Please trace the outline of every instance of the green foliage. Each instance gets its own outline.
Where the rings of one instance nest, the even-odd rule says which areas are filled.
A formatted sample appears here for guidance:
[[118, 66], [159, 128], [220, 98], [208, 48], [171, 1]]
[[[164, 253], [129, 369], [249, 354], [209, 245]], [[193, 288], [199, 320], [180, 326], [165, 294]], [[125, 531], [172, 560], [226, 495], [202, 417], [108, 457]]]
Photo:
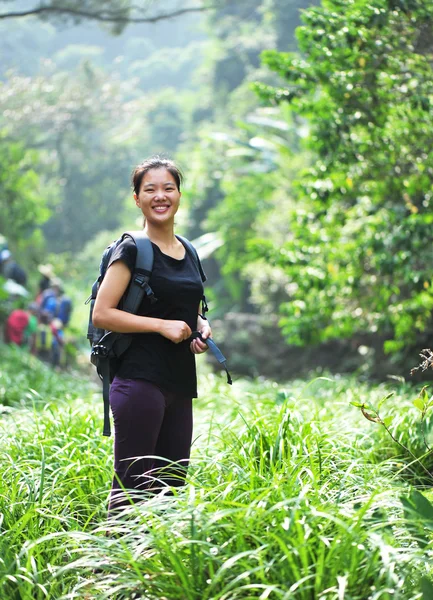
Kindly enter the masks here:
[[412, 490], [409, 496], [401, 498], [404, 509], [405, 516], [408, 523], [408, 527], [412, 530], [415, 538], [420, 546], [424, 548], [428, 546], [431, 540], [431, 532], [433, 532], [433, 505], [423, 494], [416, 490]]
[[9, 293], [4, 289], [4, 285], [7, 281], [2, 277], [0, 275], [0, 327], [3, 327], [6, 320], [13, 306], [13, 302], [11, 300]]
[[[190, 79], [202, 60], [202, 54], [206, 49], [208, 41], [193, 41], [188, 44], [181, 47], [163, 47], [152, 51], [149, 49], [142, 52], [140, 58], [137, 58], [128, 65], [128, 73], [129, 77], [137, 81], [137, 85], [143, 90], [151, 88], [155, 91], [166, 88], [167, 89], [174, 88], [179, 91], [183, 88], [190, 88]], [[171, 88], [167, 88], [168, 84]], [[187, 110], [187, 106], [183, 107]]]
[[[186, 488], [174, 490], [174, 496], [158, 494], [106, 520], [104, 505], [110, 481], [111, 447], [98, 433], [100, 408], [88, 396], [88, 390], [74, 389], [73, 405], [62, 401], [40, 403], [36, 408], [10, 409], [0, 429], [1, 446], [0, 481], [1, 534], [0, 539], [0, 588], [2, 597], [38, 600], [57, 597], [82, 598], [116, 597], [177, 598], [196, 600], [259, 598], [305, 600], [321, 597], [331, 600], [343, 595], [358, 600], [373, 600], [379, 593], [401, 600], [415, 600], [428, 584], [421, 580], [432, 545], [430, 499], [393, 482], [386, 460], [369, 461], [372, 445], [379, 453], [382, 442], [359, 429], [356, 410], [347, 410], [346, 397], [373, 402], [384, 395], [384, 387], [370, 388], [353, 381], [320, 378], [307, 384], [297, 381], [283, 390], [271, 382], [238, 381], [229, 393], [219, 378], [208, 376], [200, 382], [206, 393], [196, 402], [196, 441]], [[13, 370], [15, 357], [5, 354], [3, 363]], [[55, 396], [61, 382], [55, 375], [50, 384]], [[402, 404], [408, 405], [408, 397], [401, 395]]]
[[[261, 258], [263, 248], [274, 243], [284, 243], [287, 236], [285, 218], [293, 202], [289, 178], [304, 162], [305, 158], [293, 156], [297, 146], [297, 129], [284, 108], [264, 108], [253, 110], [237, 123], [238, 132], [228, 128], [207, 134], [207, 145], [202, 144], [202, 166], [217, 184], [202, 191], [202, 197], [210, 199], [218, 193], [223, 195], [214, 208], [209, 210], [205, 225], [209, 231], [218, 231], [224, 242], [217, 254], [229, 303], [241, 312], [254, 310], [252, 302], [265, 311], [276, 304], [276, 297], [286, 298], [287, 277], [280, 277], [281, 269], [276, 268], [271, 271]], [[259, 286], [268, 275], [272, 280], [267, 288]]]
[[[193, 116], [198, 123], [198, 133], [181, 148], [178, 155], [183, 162], [190, 165], [187, 175], [187, 193], [189, 213], [187, 234], [194, 238], [206, 232], [217, 232], [223, 240], [221, 248], [205, 265], [218, 305], [216, 314], [221, 316], [228, 311], [252, 312], [275, 303], [276, 296], [285, 297], [283, 290], [287, 281], [277, 277], [272, 280], [271, 289], [278, 288], [271, 302], [256, 290], [252, 297], [251, 288], [263, 270], [257, 262], [260, 258], [252, 247], [257, 240], [263, 240], [270, 236], [275, 241], [287, 237], [284, 222], [287, 206], [292, 198], [287, 175], [306, 163], [302, 157], [293, 157], [292, 152], [299, 152], [297, 125], [293, 122], [286, 108], [259, 108], [257, 99], [251, 91], [251, 82], [258, 77], [270, 84], [279, 80], [275, 75], [260, 66], [259, 54], [266, 47], [288, 47], [294, 44], [293, 32], [298, 19], [299, 8], [305, 7], [305, 2], [291, 0], [231, 3], [222, 0], [208, 16], [208, 31], [211, 39], [202, 68], [197, 71], [207, 83]], [[278, 234], [274, 233], [271, 223], [277, 224]]]
[[284, 85], [277, 89], [258, 84], [257, 89], [264, 98], [275, 102], [288, 101], [295, 113], [307, 120], [310, 130], [306, 143], [315, 158], [315, 164], [298, 179], [297, 202], [289, 217], [287, 241], [280, 246], [265, 247], [262, 255], [283, 269], [295, 286], [289, 300], [281, 305], [281, 326], [288, 341], [295, 344], [314, 343], [336, 337], [350, 337], [359, 332], [388, 331], [390, 339], [385, 348], [392, 353], [404, 347], [429, 325], [433, 301], [431, 282], [432, 250], [430, 236], [432, 221], [433, 162], [431, 153], [433, 76], [430, 58], [431, 46], [426, 33], [433, 23], [433, 6], [431, 2], [397, 2], [386, 0], [341, 2], [330, 0], [303, 13], [304, 26], [297, 31], [302, 56], [268, 51], [263, 56], [265, 63], [282, 77]]
[[2, 166], [0, 174], [0, 233], [6, 236], [12, 243], [27, 235], [33, 227], [46, 221], [50, 214], [47, 208], [43, 190], [43, 182], [37, 171], [41, 161], [39, 153], [35, 150], [29, 150], [21, 143], [10, 139], [6, 132], [0, 130], [0, 162]]
[[87, 388], [85, 384], [80, 391], [74, 392], [74, 377], [64, 373], [61, 376], [26, 350], [14, 345], [6, 345], [0, 342], [0, 407], [10, 406], [43, 405], [48, 402], [66, 399], [70, 400], [74, 399]]
[[421, 582], [422, 594], [422, 600], [433, 600], [433, 586], [432, 581], [426, 578], [423, 578]]
[[[195, 105], [193, 117], [197, 123], [192, 125], [197, 131], [180, 150], [179, 155], [189, 167], [187, 182], [192, 198], [190, 205], [190, 233], [195, 237], [212, 228], [218, 219], [208, 213], [214, 208], [218, 208], [225, 195], [225, 181], [245, 174], [251, 161], [251, 171], [258, 174], [263, 168], [262, 162], [266, 162], [265, 173], [269, 169], [277, 149], [276, 139], [279, 129], [268, 128], [264, 140], [256, 139], [258, 143], [268, 144], [266, 161], [262, 161], [260, 148], [248, 142], [257, 135], [257, 128], [245, 121], [261, 117], [266, 121], [266, 115], [255, 114], [259, 104], [250, 89], [250, 82], [258, 76], [269, 82], [275, 82], [276, 76], [260, 68], [259, 54], [263, 49], [276, 44], [277, 30], [283, 22], [290, 23], [280, 41], [288, 45], [293, 44], [293, 32], [299, 9], [305, 2], [289, 0], [253, 2], [242, 1], [235, 3], [222, 0], [215, 3], [215, 10], [210, 13], [208, 19], [208, 33], [210, 38], [203, 65], [197, 71], [197, 75], [204, 82], [199, 103]], [[248, 222], [254, 221], [258, 212], [250, 199]], [[285, 128], [280, 137], [280, 143], [287, 144], [287, 124], [279, 121]], [[277, 123], [274, 110], [268, 120]], [[208, 224], [204, 224], [209, 215]]]
[[[45, 159], [41, 169], [44, 178], [56, 184], [57, 194], [54, 199], [48, 195], [48, 203], [53, 207], [53, 216], [43, 229], [51, 250], [76, 250], [102, 228], [114, 228], [118, 223], [121, 203], [128, 185], [128, 177], [131, 161], [128, 141], [119, 139], [123, 135], [126, 116], [124, 109], [126, 87], [119, 84], [87, 64], [83, 64], [74, 75], [64, 72], [55, 72], [53, 64], [45, 74], [31, 79], [14, 75], [1, 85], [3, 97], [0, 101], [4, 117], [3, 122], [11, 137], [22, 139], [27, 147], [43, 146]], [[44, 192], [39, 190], [37, 195], [46, 201]]]
[[[0, 345], [1, 367], [0, 371], [1, 407], [0, 442], [1, 482], [0, 489], [0, 593], [2, 598], [41, 599], [49, 597], [46, 586], [49, 564], [63, 561], [68, 552], [65, 547], [59, 548], [56, 540], [59, 533], [76, 529], [85, 530], [97, 515], [102, 516], [106, 499], [100, 495], [101, 487], [110, 475], [108, 466], [100, 463], [96, 468], [95, 462], [104, 450], [103, 439], [95, 434], [99, 426], [99, 414], [89, 398], [91, 387], [84, 383], [77, 389], [77, 380], [82, 381], [82, 375], [73, 377], [55, 373], [38, 360], [17, 348]], [[33, 543], [45, 536], [43, 544], [34, 548]]]
[[371, 459], [375, 461], [388, 461], [389, 466], [395, 472], [395, 476], [413, 485], [420, 485], [424, 487], [430, 487], [433, 479], [433, 452], [432, 448], [433, 418], [432, 412], [433, 404], [433, 397], [427, 392], [428, 386], [424, 386], [412, 402], [408, 403], [406, 398], [409, 394], [413, 396], [413, 391], [410, 387], [402, 385], [398, 390], [386, 394], [381, 397], [363, 398], [358, 396], [351, 399], [350, 404], [360, 409], [363, 417], [375, 425], [375, 429], [372, 434], [377, 441], [371, 450]]

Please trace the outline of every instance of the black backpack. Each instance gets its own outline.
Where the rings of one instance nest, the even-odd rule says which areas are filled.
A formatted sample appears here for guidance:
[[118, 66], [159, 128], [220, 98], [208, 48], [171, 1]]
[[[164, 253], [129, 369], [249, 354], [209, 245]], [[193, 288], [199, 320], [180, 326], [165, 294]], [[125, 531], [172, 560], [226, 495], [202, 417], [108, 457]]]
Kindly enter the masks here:
[[[103, 383], [104, 415], [103, 435], [111, 436], [109, 416], [109, 389], [118, 367], [122, 356], [131, 344], [133, 334], [126, 334], [103, 330], [94, 326], [92, 320], [93, 308], [100, 285], [105, 275], [113, 250], [127, 237], [131, 237], [137, 246], [137, 252], [136, 261], [129, 285], [118, 307], [122, 310], [136, 314], [145, 294], [152, 304], [157, 301], [149, 284], [153, 266], [153, 249], [152, 244], [144, 231], [125, 232], [120, 238], [107, 247], [103, 254], [100, 265], [98, 278], [93, 284], [91, 294], [85, 303], [90, 305], [89, 321], [87, 336], [91, 346], [91, 354], [90, 359]], [[177, 239], [183, 244], [197, 268], [203, 283], [206, 279], [197, 253], [194, 247], [187, 239], [177, 235]], [[231, 379], [226, 366], [226, 360], [214, 342], [210, 340], [205, 340], [214, 355], [227, 372], [227, 380], [231, 385]], [[208, 310], [206, 300], [204, 295], [202, 301], [202, 317]], [[193, 332], [192, 339], [201, 335], [197, 332]]]

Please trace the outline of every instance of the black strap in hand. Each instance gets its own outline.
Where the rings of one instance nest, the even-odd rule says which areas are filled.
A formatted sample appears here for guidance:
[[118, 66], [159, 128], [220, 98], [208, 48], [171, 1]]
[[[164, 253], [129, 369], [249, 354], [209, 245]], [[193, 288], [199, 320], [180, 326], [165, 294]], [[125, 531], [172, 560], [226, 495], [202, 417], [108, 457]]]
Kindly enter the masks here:
[[199, 338], [202, 342], [206, 343], [209, 349], [217, 360], [224, 368], [226, 372], [227, 376], [227, 383], [232, 386], [232, 379], [227, 367], [226, 359], [221, 351], [217, 345], [212, 338], [208, 338], [204, 339], [201, 333], [196, 331], [191, 334], [190, 340], [193, 340]]

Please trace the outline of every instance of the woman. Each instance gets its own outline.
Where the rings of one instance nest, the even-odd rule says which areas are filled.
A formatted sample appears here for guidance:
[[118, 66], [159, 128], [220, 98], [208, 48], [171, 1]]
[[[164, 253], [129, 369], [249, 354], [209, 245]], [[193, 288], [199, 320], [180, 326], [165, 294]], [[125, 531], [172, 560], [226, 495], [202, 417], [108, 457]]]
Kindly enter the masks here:
[[[115, 470], [109, 508], [117, 507], [134, 498], [130, 492], [169, 485], [178, 486], [183, 484], [190, 453], [192, 433], [192, 398], [197, 396], [195, 355], [207, 351], [207, 345], [199, 338], [189, 341], [193, 331], [199, 331], [204, 340], [212, 335], [209, 323], [198, 313], [203, 291], [203, 284], [196, 265], [184, 246], [174, 235], [174, 219], [180, 203], [182, 175], [177, 166], [170, 160], [153, 157], [138, 165], [132, 173], [133, 196], [145, 219], [145, 230], [154, 248], [154, 265], [149, 283], [157, 299], [153, 305], [145, 296], [137, 315], [124, 312], [117, 307], [130, 281], [137, 250], [132, 238], [127, 238], [113, 251], [107, 271], [98, 293], [93, 312], [93, 325], [112, 331], [135, 334], [112, 383], [110, 391], [110, 403], [114, 419], [115, 439], [114, 444]], [[129, 490], [126, 499], [121, 489]]]

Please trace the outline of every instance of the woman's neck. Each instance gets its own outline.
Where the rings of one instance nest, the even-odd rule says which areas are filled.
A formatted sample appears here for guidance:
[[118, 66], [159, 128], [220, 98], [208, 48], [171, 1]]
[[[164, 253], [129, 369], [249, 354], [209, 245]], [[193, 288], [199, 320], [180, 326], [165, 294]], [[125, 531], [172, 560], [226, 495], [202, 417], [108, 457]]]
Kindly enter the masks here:
[[162, 226], [156, 227], [148, 222], [147, 221], [144, 230], [151, 241], [158, 245], [169, 247], [177, 242], [174, 232], [174, 227], [172, 223]]

